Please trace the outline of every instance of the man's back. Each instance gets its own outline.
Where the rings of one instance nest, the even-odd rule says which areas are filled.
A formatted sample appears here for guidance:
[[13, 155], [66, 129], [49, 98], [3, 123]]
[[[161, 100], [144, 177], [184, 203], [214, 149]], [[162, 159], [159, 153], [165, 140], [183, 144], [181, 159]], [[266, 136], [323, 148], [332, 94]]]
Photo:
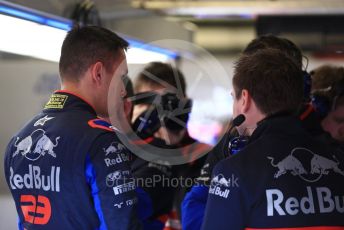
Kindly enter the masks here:
[[[211, 207], [207, 207], [205, 222], [202, 229], [250, 229], [294, 228], [326, 226], [339, 227], [338, 229], [344, 229], [344, 223], [342, 217], [344, 212], [343, 205], [344, 188], [340, 184], [344, 177], [343, 155], [325, 144], [317, 142], [305, 131], [301, 127], [297, 120], [285, 117], [276, 117], [263, 122], [253, 134], [251, 143], [238, 154], [218, 164], [214, 171], [209, 193]], [[218, 217], [211, 211], [216, 209], [218, 213], [225, 213]], [[206, 220], [210, 217], [211, 221]]]
[[137, 201], [134, 192], [135, 187], [128, 166], [129, 156], [127, 150], [121, 143], [109, 124], [97, 118], [94, 110], [89, 104], [80, 98], [69, 93], [60, 91], [52, 95], [45, 109], [22, 129], [9, 143], [6, 153], [5, 164], [6, 178], [16, 203], [20, 228], [33, 229], [95, 229], [104, 227], [108, 229], [114, 228], [118, 229], [137, 228], [138, 224], [135, 217], [134, 208]]

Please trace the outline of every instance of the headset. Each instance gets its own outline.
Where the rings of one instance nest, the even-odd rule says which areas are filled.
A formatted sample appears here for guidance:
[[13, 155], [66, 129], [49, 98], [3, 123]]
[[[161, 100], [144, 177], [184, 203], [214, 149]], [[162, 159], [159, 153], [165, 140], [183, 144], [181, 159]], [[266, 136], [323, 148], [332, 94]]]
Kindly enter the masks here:
[[141, 138], [153, 135], [159, 128], [163, 126], [172, 131], [180, 131], [184, 129], [189, 119], [192, 107], [192, 100], [185, 98], [180, 98], [177, 94], [168, 92], [161, 95], [157, 93], [153, 92], [145, 92], [134, 95], [131, 99], [135, 105], [142, 104], [147, 104], [151, 106], [138, 116], [133, 123], [133, 129]]
[[311, 96], [311, 103], [317, 116], [321, 119], [325, 118], [331, 109], [331, 104], [330, 99], [329, 97], [319, 93], [318, 91], [317, 93], [313, 93]]
[[[306, 60], [306, 64], [305, 67], [302, 63], [302, 69], [303, 83], [304, 101], [305, 103], [309, 103], [311, 100], [311, 99], [312, 79], [310, 73], [307, 72], [308, 65], [309, 63], [309, 58], [308, 60], [307, 56], [303, 55], [301, 51], [294, 43], [289, 40], [285, 38], [282, 38], [282, 40], [285, 44], [285, 48], [286, 46], [290, 51], [294, 51], [292, 55], [291, 56], [292, 59], [295, 60], [294, 58], [298, 57], [300, 54], [302, 58]], [[303, 64], [303, 60], [301, 61]]]
[[231, 133], [234, 128], [240, 126], [246, 119], [244, 115], [242, 114], [240, 114], [234, 118], [232, 122], [232, 124], [226, 133], [227, 136], [226, 137], [225, 143], [226, 149], [222, 150], [224, 151], [224, 157], [226, 158], [232, 155], [234, 155], [238, 153], [240, 151], [248, 144], [249, 138], [248, 136], [241, 136], [231, 137]]
[[303, 70], [302, 73], [303, 77], [304, 89], [304, 102], [306, 102], [306, 103], [311, 101], [312, 100], [311, 96], [312, 80], [311, 75], [305, 70]]
[[319, 91], [312, 94], [311, 99], [312, 104], [317, 114], [321, 119], [325, 118], [330, 111], [336, 109], [337, 105], [338, 98], [344, 96], [344, 79], [340, 81], [333, 84], [329, 87], [325, 89]]
[[249, 137], [247, 136], [240, 136], [232, 138], [228, 145], [228, 154], [230, 155], [234, 155], [241, 151], [248, 143], [249, 141]]

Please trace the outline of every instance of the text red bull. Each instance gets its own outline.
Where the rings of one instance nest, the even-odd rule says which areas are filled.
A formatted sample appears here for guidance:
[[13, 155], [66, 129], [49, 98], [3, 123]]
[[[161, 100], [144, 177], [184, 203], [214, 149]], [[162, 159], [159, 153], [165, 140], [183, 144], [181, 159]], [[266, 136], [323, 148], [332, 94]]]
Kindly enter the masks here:
[[278, 189], [272, 189], [266, 190], [267, 206], [267, 216], [273, 216], [276, 214], [281, 216], [290, 215], [304, 214], [327, 213], [334, 213], [332, 212], [344, 213], [344, 195], [333, 195], [330, 189], [326, 187], [317, 187], [312, 189], [310, 186], [307, 186], [307, 195], [301, 198], [293, 197], [285, 198], [283, 192]]
[[41, 168], [38, 166], [34, 166], [30, 164], [29, 165], [29, 171], [28, 173], [23, 175], [23, 176], [18, 174], [14, 174], [14, 171], [12, 167], [10, 167], [10, 185], [13, 190], [26, 188], [27, 189], [42, 189], [45, 191], [60, 192], [60, 167], [58, 167], [52, 166], [51, 168], [50, 175], [42, 175], [41, 172]]

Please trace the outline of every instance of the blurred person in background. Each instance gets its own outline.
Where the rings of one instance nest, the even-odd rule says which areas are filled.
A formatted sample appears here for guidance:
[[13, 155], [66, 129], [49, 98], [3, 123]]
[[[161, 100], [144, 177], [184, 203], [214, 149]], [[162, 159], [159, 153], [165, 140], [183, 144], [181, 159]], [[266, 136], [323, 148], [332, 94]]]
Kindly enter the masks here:
[[339, 81], [343, 79], [344, 77], [344, 68], [340, 66], [330, 65], [322, 65], [310, 71], [310, 73], [312, 80], [312, 92], [326, 89], [332, 86], [333, 84], [334, 83]]
[[165, 225], [164, 216], [168, 215], [172, 210], [174, 193], [174, 188], [168, 186], [164, 186], [162, 178], [167, 179], [171, 178], [172, 174], [172, 167], [163, 163], [162, 161], [147, 161], [142, 157], [145, 153], [145, 151], [149, 152], [151, 150], [146, 146], [151, 145], [157, 146], [160, 148], [164, 149], [168, 148], [164, 141], [149, 133], [149, 130], [146, 130], [147, 126], [140, 132], [135, 133], [135, 129], [132, 124], [133, 116], [133, 111], [136, 101], [132, 82], [129, 77], [125, 77], [124, 82], [127, 94], [123, 102], [123, 113], [125, 117], [121, 121], [121, 129], [127, 134], [127, 146], [130, 146], [130, 150], [134, 153], [133, 158], [131, 161], [131, 169], [137, 185], [136, 191], [138, 196], [138, 208], [139, 216], [143, 224], [143, 229], [152, 230], [159, 230], [163, 229]]
[[[144, 93], [148, 93], [158, 94], [162, 99], [162, 106], [168, 113], [179, 110], [183, 111], [172, 118], [163, 120], [158, 129], [153, 131], [155, 137], [163, 139], [170, 149], [177, 149], [182, 152], [183, 157], [186, 163], [172, 166], [172, 178], [185, 181], [189, 179], [193, 181], [199, 174], [206, 157], [202, 156], [210, 150], [210, 146], [199, 142], [189, 136], [186, 126], [191, 108], [191, 102], [186, 95], [186, 85], [184, 76], [180, 70], [169, 64], [157, 62], [154, 62], [147, 65], [139, 74], [136, 80], [134, 88], [136, 95]], [[164, 218], [167, 220], [166, 226], [170, 229], [181, 229], [179, 221], [181, 213], [180, 209], [181, 203], [186, 193], [191, 187], [181, 185], [175, 188], [173, 205], [174, 211]], [[136, 121], [138, 116], [151, 108], [149, 104], [143, 103], [134, 107], [134, 118]]]
[[344, 68], [339, 66], [329, 65], [323, 65], [311, 71], [312, 81], [312, 102], [316, 112], [321, 120], [321, 125], [324, 130], [325, 131], [330, 134], [332, 138], [338, 142], [343, 148], [344, 136], [344, 112], [343, 108], [344, 80]]
[[343, 150], [344, 148], [344, 79], [342, 79], [342, 80], [333, 84], [329, 93], [330, 97], [330, 109], [326, 117], [322, 120], [321, 124], [324, 130], [329, 133], [332, 137], [334, 139], [339, 142]]

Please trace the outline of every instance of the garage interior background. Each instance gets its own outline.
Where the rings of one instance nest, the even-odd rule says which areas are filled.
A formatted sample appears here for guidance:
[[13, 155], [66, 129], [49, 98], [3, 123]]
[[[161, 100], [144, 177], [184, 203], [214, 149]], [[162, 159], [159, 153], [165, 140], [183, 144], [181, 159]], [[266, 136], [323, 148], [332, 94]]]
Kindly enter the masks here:
[[[187, 0], [182, 1], [168, 0], [163, 1], [147, 0], [134, 1], [116, 0], [100, 0], [83, 2], [71, 0], [14, 0], [0, 3], [11, 3], [64, 18], [70, 18], [77, 4], [88, 4], [93, 6], [90, 19], [98, 23], [98, 18], [105, 27], [145, 43], [160, 44], [168, 38], [173, 43], [184, 42], [189, 45], [181, 47], [187, 51], [181, 54], [182, 58], [177, 63], [186, 77], [188, 88], [188, 94], [195, 102], [195, 108], [192, 119], [189, 125], [192, 133], [198, 138], [211, 143], [213, 136], [221, 131], [221, 123], [231, 117], [230, 80], [232, 76], [232, 67], [240, 52], [250, 41], [258, 35], [268, 33], [287, 37], [293, 41], [301, 47], [309, 59], [308, 71], [322, 64], [328, 63], [344, 66], [344, 28], [342, 24], [344, 20], [344, 2], [340, 0], [277, 0], [273, 1], [261, 0], [229, 0], [225, 1]], [[39, 112], [51, 93], [59, 88], [58, 69], [58, 63], [0, 51], [0, 101], [1, 105], [0, 140], [1, 160], [7, 144], [12, 135], [21, 127], [35, 114]], [[3, 161], [0, 165], [0, 202], [2, 209], [0, 217], [1, 229], [16, 229], [17, 216], [3, 174]], [[204, 57], [204, 53], [195, 51], [192, 47], [197, 47], [207, 50], [219, 65], [226, 70], [220, 75], [216, 74], [200, 79], [196, 70]], [[129, 76], [134, 79], [139, 70], [144, 66], [144, 62], [139, 64], [129, 64]], [[163, 48], [176, 52], [176, 46], [163, 44]], [[207, 135], [198, 136], [199, 130], [203, 130]], [[10, 32], [2, 30], [0, 36]], [[16, 30], [15, 24], [9, 30]]]

